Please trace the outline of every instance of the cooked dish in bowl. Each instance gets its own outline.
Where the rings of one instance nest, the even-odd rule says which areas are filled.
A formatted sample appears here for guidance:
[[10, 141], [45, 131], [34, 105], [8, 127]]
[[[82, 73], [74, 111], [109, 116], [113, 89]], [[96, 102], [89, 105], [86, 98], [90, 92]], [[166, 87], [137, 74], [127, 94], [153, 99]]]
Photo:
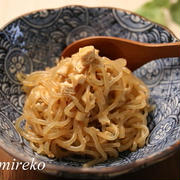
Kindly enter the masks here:
[[[174, 42], [178, 40], [169, 30], [145, 19], [133, 13], [124, 10], [113, 8], [92, 8], [80, 6], [70, 6], [61, 8], [34, 12], [20, 17], [7, 24], [0, 32], [0, 134], [0, 147], [17, 159], [31, 162], [33, 157], [36, 162], [43, 162], [47, 165], [43, 172], [63, 177], [70, 178], [106, 178], [115, 176], [140, 169], [160, 161], [166, 158], [180, 148], [180, 127], [179, 112], [180, 94], [179, 90], [180, 84], [179, 77], [180, 69], [180, 58], [168, 58], [155, 60], [139, 68], [133, 73], [144, 82], [150, 91], [149, 103], [155, 105], [155, 109], [147, 115], [147, 126], [150, 131], [144, 146], [133, 151], [128, 150], [119, 153], [118, 158], [111, 158], [107, 155], [108, 160], [93, 165], [93, 167], [83, 168], [83, 164], [95, 159], [93, 156], [85, 155], [86, 156], [78, 155], [70, 156], [63, 158], [50, 158], [46, 155], [40, 154], [33, 150], [29, 140], [20, 135], [14, 126], [17, 118], [23, 114], [24, 100], [28, 97], [22, 90], [22, 84], [16, 77], [17, 72], [21, 72], [24, 74], [30, 74], [36, 71], [44, 71], [46, 67], [52, 67], [56, 65], [56, 60], [59, 56], [64, 48], [70, 43], [82, 38], [95, 35], [102, 36], [112, 36], [130, 39], [142, 42], [155, 43], [159, 43]], [[24, 128], [25, 121], [21, 121], [20, 126]], [[75, 147], [81, 144], [73, 144]], [[67, 151], [62, 147], [63, 152]], [[37, 148], [39, 144], [35, 144]]]
[[[94, 159], [84, 164], [85, 168], [104, 161], [109, 157], [119, 157], [118, 153], [129, 149], [134, 152], [138, 147], [143, 147], [149, 132], [147, 125], [147, 115], [150, 110], [150, 106], [148, 102], [149, 95], [149, 91], [145, 84], [133, 74], [126, 66], [126, 59], [111, 60], [106, 57], [100, 57], [97, 50], [92, 46], [88, 46], [80, 49], [79, 52], [68, 58], [63, 59], [58, 62], [56, 66], [47, 69], [43, 71], [37, 71], [28, 75], [18, 74], [18, 78], [22, 82], [24, 90], [26, 94], [26, 99], [22, 116], [16, 122], [16, 128], [22, 136], [29, 140], [32, 148], [39, 153], [47, 155], [49, 157], [65, 157], [73, 154], [88, 155]], [[25, 119], [25, 126], [23, 129], [20, 124]]]

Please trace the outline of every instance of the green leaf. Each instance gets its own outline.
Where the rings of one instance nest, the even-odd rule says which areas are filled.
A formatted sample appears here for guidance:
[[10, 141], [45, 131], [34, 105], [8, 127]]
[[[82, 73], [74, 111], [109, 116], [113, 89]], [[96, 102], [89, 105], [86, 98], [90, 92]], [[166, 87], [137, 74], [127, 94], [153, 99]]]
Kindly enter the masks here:
[[[161, 8], [154, 3], [156, 1], [154, 0], [153, 1], [145, 3], [145, 4], [136, 11], [137, 13], [147, 18], [148, 18], [148, 19], [161, 24], [166, 25], [166, 21], [164, 13], [163, 8]], [[158, 1], [160, 0], [156, 0]]]
[[170, 10], [171, 15], [173, 20], [174, 21], [178, 24], [180, 25], [180, 0], [177, 0], [179, 1], [171, 5]]
[[170, 0], [154, 0], [151, 2], [155, 5], [153, 6], [160, 7], [164, 7], [168, 8], [170, 5]]

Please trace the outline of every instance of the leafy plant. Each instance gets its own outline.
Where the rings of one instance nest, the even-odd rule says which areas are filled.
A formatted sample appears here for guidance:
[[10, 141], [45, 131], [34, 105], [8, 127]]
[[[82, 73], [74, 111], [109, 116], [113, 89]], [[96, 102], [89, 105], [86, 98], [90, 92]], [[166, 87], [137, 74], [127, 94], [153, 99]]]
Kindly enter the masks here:
[[180, 0], [177, 1], [177, 2], [171, 5], [170, 10], [172, 17], [172, 18], [176, 23], [180, 25]]
[[165, 13], [164, 10], [167, 9], [170, 13], [172, 17], [173, 21], [174, 21], [179, 24], [180, 24], [180, 0], [179, 0], [175, 3], [173, 3], [169, 0], [152, 0], [146, 3], [142, 6], [136, 11], [137, 13], [151, 20], [164, 25], [168, 25], [166, 23]]

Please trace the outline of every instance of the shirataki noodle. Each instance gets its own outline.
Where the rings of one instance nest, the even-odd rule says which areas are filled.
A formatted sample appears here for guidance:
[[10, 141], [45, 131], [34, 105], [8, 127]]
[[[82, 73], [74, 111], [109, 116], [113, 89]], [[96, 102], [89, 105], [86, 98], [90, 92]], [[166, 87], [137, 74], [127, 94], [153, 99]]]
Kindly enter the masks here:
[[[28, 75], [24, 75], [20, 73], [17, 76], [22, 83], [22, 88], [26, 95], [25, 103], [22, 115], [16, 120], [16, 128], [23, 137], [29, 140], [30, 144], [35, 151], [40, 154], [46, 155], [51, 158], [55, 157], [59, 158], [75, 154], [88, 155], [93, 158], [83, 166], [88, 167], [104, 161], [111, 157], [118, 157], [118, 153], [127, 150], [135, 151], [138, 147], [143, 147], [149, 132], [147, 125], [147, 115], [151, 108], [148, 102], [149, 94], [148, 88], [141, 80], [134, 76], [130, 70], [126, 66], [126, 60], [121, 58], [113, 61], [105, 57], [100, 57], [97, 50], [92, 46], [88, 46], [80, 49], [79, 52], [68, 58], [61, 59], [56, 66], [49, 68], [43, 71], [37, 71]], [[25, 127], [21, 128], [20, 123], [25, 119]]]

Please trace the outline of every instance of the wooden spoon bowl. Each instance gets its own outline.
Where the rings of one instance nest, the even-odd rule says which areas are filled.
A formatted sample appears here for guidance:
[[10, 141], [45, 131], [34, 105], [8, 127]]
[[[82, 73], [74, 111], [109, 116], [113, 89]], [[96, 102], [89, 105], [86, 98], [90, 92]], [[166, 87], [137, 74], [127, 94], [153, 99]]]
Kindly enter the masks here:
[[116, 59], [121, 57], [126, 59], [127, 61], [127, 65], [132, 71], [138, 68], [148, 62], [155, 59], [171, 57], [180, 57], [180, 42], [166, 43], [156, 44], [144, 43], [130, 40], [117, 37], [103, 36], [92, 36], [94, 37], [90, 37], [78, 40], [66, 47], [62, 53], [61, 54], [62, 57], [68, 57], [77, 52], [78, 52], [79, 48], [90, 45], [92, 45], [97, 49], [100, 51], [100, 55], [103, 56], [109, 57], [111, 59]]

